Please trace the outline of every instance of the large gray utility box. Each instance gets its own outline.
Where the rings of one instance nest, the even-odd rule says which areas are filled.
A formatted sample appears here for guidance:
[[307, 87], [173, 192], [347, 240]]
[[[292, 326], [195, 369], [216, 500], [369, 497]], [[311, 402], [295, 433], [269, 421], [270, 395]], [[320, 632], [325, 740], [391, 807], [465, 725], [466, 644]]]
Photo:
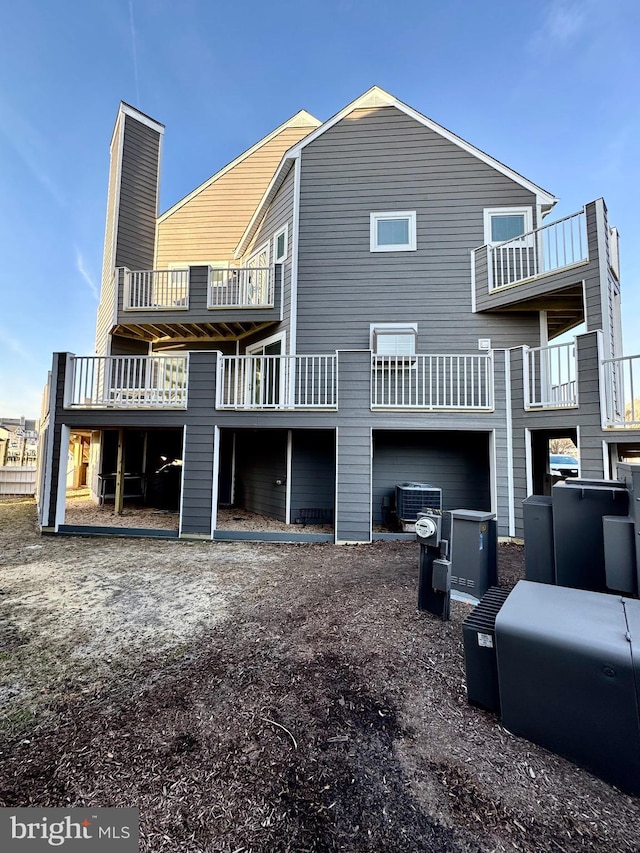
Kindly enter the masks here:
[[605, 565], [603, 516], [627, 516], [629, 508], [629, 494], [623, 483], [616, 481], [602, 481], [582, 479], [573, 479], [553, 486], [553, 521], [555, 548], [555, 563], [556, 583], [560, 586], [604, 592], [607, 588]]
[[640, 601], [584, 590], [520, 581], [499, 610], [495, 622], [495, 634], [502, 722], [508, 730], [566, 757], [629, 793], [640, 795]]
[[451, 580], [451, 588], [468, 596], [479, 600], [489, 588], [497, 584], [497, 531], [495, 514], [479, 511], [459, 509], [449, 512], [450, 526], [448, 534], [450, 540]]
[[555, 565], [553, 519], [553, 509], [551, 496], [532, 495], [523, 500], [523, 514], [525, 553], [525, 576], [527, 580], [551, 584], [555, 584]]

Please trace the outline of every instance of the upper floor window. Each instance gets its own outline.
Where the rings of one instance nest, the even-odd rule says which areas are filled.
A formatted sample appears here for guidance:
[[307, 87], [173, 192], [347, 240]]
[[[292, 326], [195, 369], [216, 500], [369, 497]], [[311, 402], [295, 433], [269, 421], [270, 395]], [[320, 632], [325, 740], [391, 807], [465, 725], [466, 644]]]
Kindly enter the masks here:
[[274, 262], [277, 263], [281, 263], [286, 259], [288, 251], [288, 226], [286, 223], [285, 226], [275, 233], [273, 240], [274, 244], [273, 248]]
[[513, 245], [525, 245], [525, 239], [518, 242], [518, 238], [522, 237], [533, 230], [531, 207], [521, 208], [497, 208], [484, 210], [484, 240], [487, 245], [493, 245], [507, 241], [514, 241]]
[[370, 251], [374, 252], [399, 251], [416, 251], [416, 211], [402, 211], [400, 212], [378, 212], [370, 214]]

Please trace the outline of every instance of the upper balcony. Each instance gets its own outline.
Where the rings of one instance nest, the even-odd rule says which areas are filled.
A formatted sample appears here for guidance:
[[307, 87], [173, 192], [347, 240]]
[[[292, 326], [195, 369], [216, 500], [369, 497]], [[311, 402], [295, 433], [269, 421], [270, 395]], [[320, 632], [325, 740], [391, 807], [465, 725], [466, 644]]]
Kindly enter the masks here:
[[201, 340], [235, 340], [241, 336], [264, 329], [281, 319], [283, 265], [267, 268], [213, 268], [206, 266], [166, 270], [130, 270], [124, 267], [116, 270], [116, 291], [117, 305], [112, 333], [147, 341], [172, 340], [187, 342]]
[[609, 428], [640, 430], [640, 355], [634, 355], [604, 360], [602, 364], [602, 380], [604, 384], [605, 408], [603, 420], [605, 426]]
[[[593, 202], [578, 212], [503, 243], [482, 246], [472, 252], [471, 261], [472, 288], [475, 311], [523, 310], [548, 312], [549, 332], [552, 337], [584, 320], [584, 304], [583, 283], [588, 274], [597, 273], [594, 267], [598, 251], [598, 230], [604, 223], [604, 216], [599, 216], [597, 202]], [[608, 235], [612, 241], [613, 232]]]
[[559, 409], [578, 407], [578, 392], [576, 346], [575, 341], [544, 347], [525, 348], [523, 361], [524, 407], [528, 410]]
[[73, 356], [69, 359], [68, 371], [65, 377], [64, 407], [74, 409], [187, 409], [187, 399], [189, 364], [188, 355], [156, 356]]

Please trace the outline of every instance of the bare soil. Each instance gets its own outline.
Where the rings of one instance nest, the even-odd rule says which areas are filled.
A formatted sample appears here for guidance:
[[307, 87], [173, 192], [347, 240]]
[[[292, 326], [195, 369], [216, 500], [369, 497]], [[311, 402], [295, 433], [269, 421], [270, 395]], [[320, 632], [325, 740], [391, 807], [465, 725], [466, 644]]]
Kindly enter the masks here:
[[[7, 806], [137, 806], [141, 812], [142, 851], [265, 853], [276, 851], [554, 851], [640, 851], [640, 802], [560, 758], [507, 732], [496, 717], [467, 705], [461, 625], [470, 608], [454, 600], [450, 623], [416, 611], [418, 546], [411, 542], [382, 542], [366, 546], [244, 544], [38, 536], [32, 501], [0, 502], [0, 804]], [[510, 587], [522, 575], [522, 548], [509, 544], [500, 548], [499, 583]]]

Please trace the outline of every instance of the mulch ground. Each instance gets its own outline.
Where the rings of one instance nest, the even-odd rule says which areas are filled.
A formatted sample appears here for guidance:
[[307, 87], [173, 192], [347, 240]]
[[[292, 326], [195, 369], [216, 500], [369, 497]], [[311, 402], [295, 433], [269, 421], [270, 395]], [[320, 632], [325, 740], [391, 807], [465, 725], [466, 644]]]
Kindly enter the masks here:
[[[557, 756], [507, 733], [496, 716], [467, 705], [461, 625], [470, 608], [454, 601], [449, 623], [416, 610], [418, 546], [410, 542], [386, 542], [365, 546], [339, 547], [327, 545], [255, 546], [278, 554], [228, 617], [169, 657], [148, 655], [128, 668], [126, 660], [115, 662], [112, 680], [54, 701], [33, 728], [0, 744], [0, 803], [6, 806], [134, 806], [140, 809], [142, 851], [264, 853], [316, 851], [554, 851], [640, 851], [640, 803]], [[522, 574], [522, 548], [510, 544], [500, 548], [500, 584], [510, 588]], [[188, 549], [181, 543], [171, 543], [177, 561]]]

